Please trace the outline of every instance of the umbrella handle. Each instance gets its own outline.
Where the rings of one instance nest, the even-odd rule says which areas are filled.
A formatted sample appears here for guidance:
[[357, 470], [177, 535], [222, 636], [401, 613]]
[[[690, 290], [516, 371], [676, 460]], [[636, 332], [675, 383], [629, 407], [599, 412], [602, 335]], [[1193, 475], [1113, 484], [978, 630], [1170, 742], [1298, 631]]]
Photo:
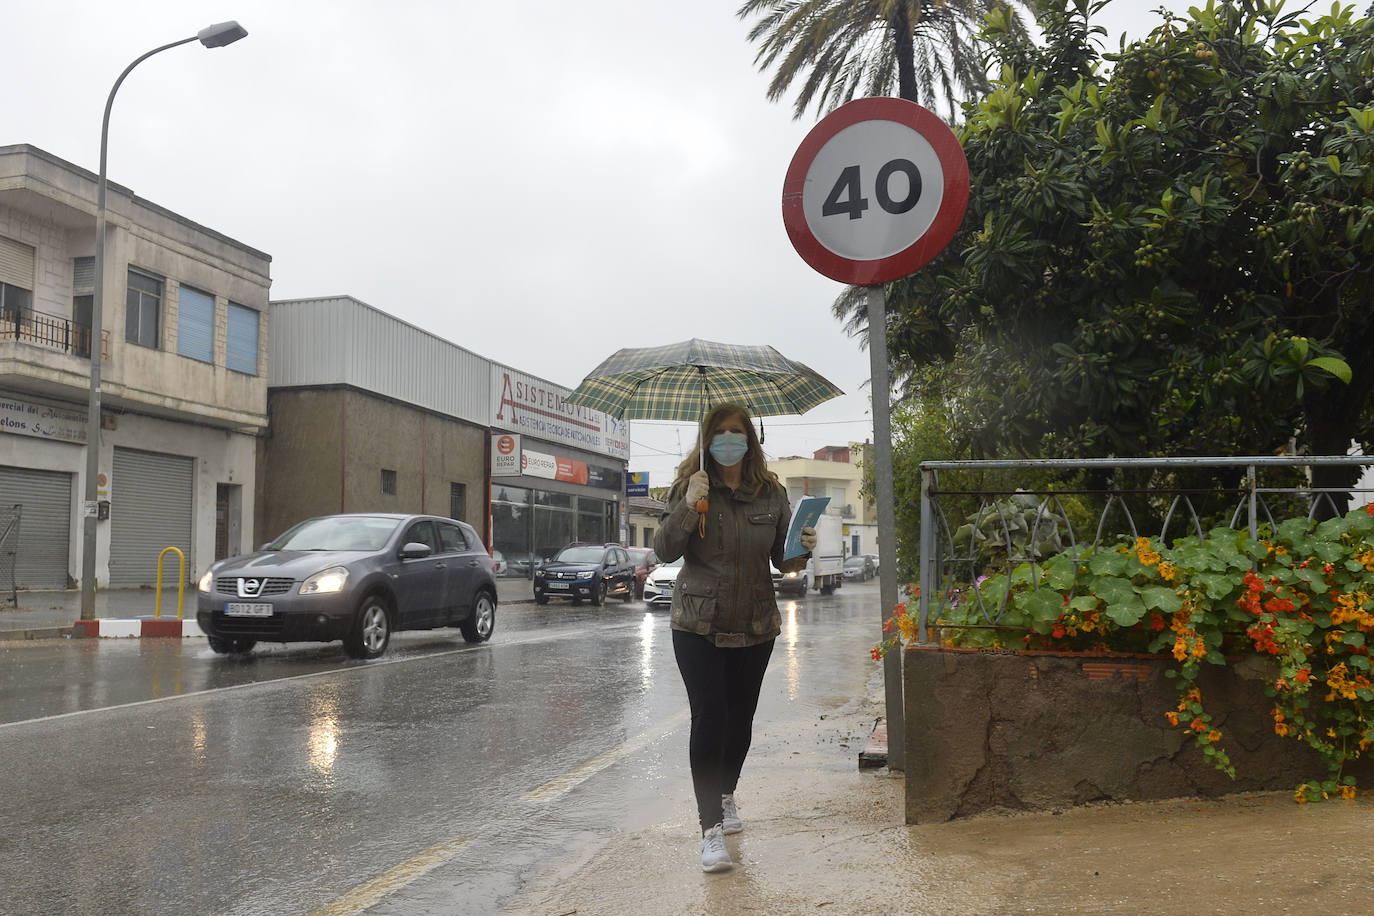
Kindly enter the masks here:
[[706, 516], [709, 511], [709, 499], [703, 498], [696, 502], [695, 508], [699, 515], [698, 522], [698, 531], [699, 537], [705, 538]]

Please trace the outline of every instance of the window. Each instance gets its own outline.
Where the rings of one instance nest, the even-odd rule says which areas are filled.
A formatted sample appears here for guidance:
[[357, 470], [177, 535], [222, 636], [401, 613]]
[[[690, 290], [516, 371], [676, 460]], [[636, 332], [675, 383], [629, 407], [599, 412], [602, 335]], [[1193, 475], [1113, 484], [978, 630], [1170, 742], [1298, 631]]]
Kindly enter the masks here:
[[442, 523], [438, 524], [440, 542], [442, 546], [442, 552], [447, 553], [461, 552], [467, 550], [468, 546], [458, 525]]
[[381, 469], [381, 491], [385, 494], [395, 495], [397, 491], [397, 474], [395, 470], [387, 469]]
[[33, 247], [0, 236], [0, 317], [18, 323], [25, 314], [31, 310], [35, 255]]
[[187, 286], [181, 286], [178, 291], [177, 354], [203, 362], [213, 363], [214, 339], [214, 297]]
[[128, 272], [128, 284], [126, 300], [126, 341], [154, 349], [159, 347], [159, 325], [163, 288], [163, 279], [130, 268]]
[[450, 508], [449, 517], [458, 520], [465, 520], [466, 490], [466, 485], [462, 483], [450, 482]]
[[419, 543], [430, 547], [432, 551], [439, 552], [439, 543], [433, 531], [433, 524], [427, 520], [414, 523], [407, 531], [402, 540], [402, 546], [409, 543]]
[[229, 369], [252, 375], [257, 375], [260, 315], [256, 310], [231, 302], [228, 304], [227, 317], [226, 365]]
[[74, 355], [90, 357], [90, 350], [94, 283], [94, 257], [79, 257], [73, 259], [73, 297], [71, 350]]

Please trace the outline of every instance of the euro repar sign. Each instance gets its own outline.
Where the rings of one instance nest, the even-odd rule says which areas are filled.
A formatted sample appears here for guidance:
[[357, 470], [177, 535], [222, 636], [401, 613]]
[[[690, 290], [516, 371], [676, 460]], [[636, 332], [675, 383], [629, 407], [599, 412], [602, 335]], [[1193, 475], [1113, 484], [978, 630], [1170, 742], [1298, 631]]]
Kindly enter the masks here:
[[878, 285], [909, 275], [925, 265], [950, 242], [962, 221], [969, 194], [969, 168], [956, 136], [938, 117], [915, 103], [891, 97], [855, 100], [835, 110], [808, 132], [787, 169], [782, 198], [784, 224], [794, 248], [811, 267], [829, 278], [855, 285]]

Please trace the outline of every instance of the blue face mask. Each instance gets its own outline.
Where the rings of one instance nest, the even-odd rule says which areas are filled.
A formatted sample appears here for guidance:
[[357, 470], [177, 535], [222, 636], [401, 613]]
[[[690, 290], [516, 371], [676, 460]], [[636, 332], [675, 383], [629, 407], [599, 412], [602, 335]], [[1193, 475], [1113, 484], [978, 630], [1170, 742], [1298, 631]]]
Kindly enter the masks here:
[[730, 467], [740, 462], [748, 451], [748, 439], [744, 433], [723, 431], [716, 434], [712, 439], [709, 446], [709, 452], [719, 465], [725, 467]]

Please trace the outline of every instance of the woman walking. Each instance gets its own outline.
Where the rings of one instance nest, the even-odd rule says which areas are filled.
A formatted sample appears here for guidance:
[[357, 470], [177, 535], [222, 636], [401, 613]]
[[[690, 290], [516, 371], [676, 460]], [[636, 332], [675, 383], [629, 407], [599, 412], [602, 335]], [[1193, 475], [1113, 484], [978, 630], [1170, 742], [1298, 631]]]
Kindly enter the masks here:
[[[785, 561], [782, 556], [791, 515], [786, 491], [768, 467], [746, 409], [728, 402], [713, 408], [704, 420], [697, 446], [678, 468], [653, 549], [664, 562], [686, 557], [673, 594], [671, 617], [673, 648], [691, 707], [689, 759], [702, 832], [702, 869], [710, 873], [734, 867], [724, 837], [744, 830], [733, 795], [751, 742], [752, 725], [764, 675], [780, 625], [769, 561], [783, 573], [806, 566], [807, 554]], [[803, 528], [801, 541], [808, 552], [816, 546], [815, 529]], [[699, 469], [702, 447], [708, 450], [704, 469]]]

